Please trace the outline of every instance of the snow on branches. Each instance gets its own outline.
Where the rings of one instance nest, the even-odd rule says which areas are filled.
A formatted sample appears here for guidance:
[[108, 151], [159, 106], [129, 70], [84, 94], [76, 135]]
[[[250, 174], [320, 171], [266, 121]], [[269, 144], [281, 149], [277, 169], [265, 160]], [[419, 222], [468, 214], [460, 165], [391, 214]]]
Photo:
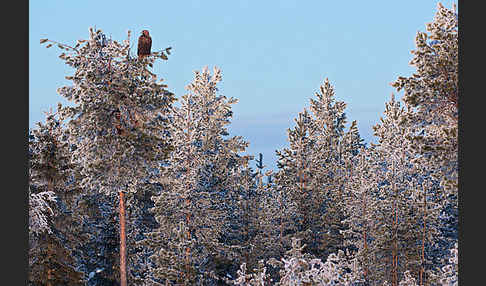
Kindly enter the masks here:
[[38, 193], [31, 193], [29, 187], [29, 234], [39, 234], [44, 232], [51, 233], [51, 229], [49, 223], [49, 217], [55, 215], [49, 203], [56, 203], [56, 197], [53, 191], [46, 191]]

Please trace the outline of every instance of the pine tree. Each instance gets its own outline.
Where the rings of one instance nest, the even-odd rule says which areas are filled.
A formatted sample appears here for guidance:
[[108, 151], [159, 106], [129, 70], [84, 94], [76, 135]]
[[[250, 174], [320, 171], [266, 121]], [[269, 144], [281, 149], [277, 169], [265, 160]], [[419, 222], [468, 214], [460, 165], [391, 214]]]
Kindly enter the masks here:
[[370, 241], [375, 221], [375, 215], [374, 210], [378, 209], [379, 200], [377, 198], [376, 194], [378, 187], [378, 183], [375, 177], [375, 172], [378, 168], [377, 164], [370, 149], [362, 147], [354, 160], [351, 173], [345, 185], [345, 195], [343, 198], [345, 205], [346, 219], [343, 221], [350, 227], [343, 232], [346, 246], [354, 246], [357, 250], [357, 256], [363, 269], [364, 280], [369, 284], [370, 271], [373, 265], [373, 250]]
[[442, 267], [441, 267], [439, 271], [436, 271], [434, 278], [442, 285], [451, 285], [455, 286], [458, 285], [458, 245], [456, 242], [453, 247], [449, 249], [450, 255], [448, 256], [447, 263]]
[[451, 10], [444, 8], [442, 4], [438, 2], [438, 8], [433, 22], [426, 25], [427, 32], [418, 32], [416, 38], [416, 50], [411, 51], [414, 56], [410, 64], [416, 67], [416, 72], [410, 77], [400, 77], [392, 84], [398, 91], [404, 90], [403, 100], [415, 109], [414, 119], [417, 127], [416, 133], [410, 136], [411, 145], [416, 153], [423, 155], [423, 164], [441, 166], [441, 172], [434, 175], [450, 193], [457, 193], [458, 139], [458, 101], [459, 97], [458, 82], [458, 16], [455, 4]]
[[385, 257], [383, 267], [387, 268], [386, 280], [391, 281], [392, 285], [397, 285], [401, 274], [410, 268], [404, 265], [405, 260], [418, 259], [417, 255], [413, 256], [414, 252], [407, 251], [408, 245], [417, 241], [419, 235], [418, 228], [407, 224], [404, 220], [418, 214], [418, 209], [416, 205], [410, 205], [409, 199], [412, 190], [408, 183], [411, 176], [410, 168], [407, 164], [411, 158], [407, 153], [403, 138], [406, 132], [405, 111], [392, 95], [391, 101], [385, 104], [385, 111], [380, 123], [373, 127], [379, 142], [374, 149], [380, 168], [376, 169], [379, 186], [378, 191], [378, 197], [381, 202], [376, 214], [378, 225], [374, 231], [375, 244], [381, 256]]
[[[58, 88], [59, 94], [75, 104], [73, 107], [65, 107], [61, 112], [64, 117], [72, 119], [67, 123], [70, 140], [77, 148], [71, 152], [71, 160], [82, 176], [79, 186], [84, 189], [97, 190], [107, 195], [119, 194], [120, 208], [120, 281], [122, 286], [126, 286], [126, 251], [124, 195], [128, 192], [134, 193], [146, 182], [150, 172], [158, 167], [159, 162], [165, 158], [170, 150], [167, 128], [167, 114], [174, 99], [172, 95], [148, 68], [158, 58], [167, 58], [163, 50], [141, 60], [133, 59], [129, 55], [130, 45], [129, 37], [121, 44], [116, 41], [107, 40], [101, 30], [94, 31], [90, 29], [89, 40], [79, 40], [74, 47], [44, 39], [40, 43], [48, 43], [47, 47], [55, 44], [67, 52], [60, 55], [67, 65], [76, 69], [74, 75], [66, 77], [73, 85]], [[169, 53], [169, 48], [164, 51]]]
[[403, 100], [413, 108], [413, 113], [409, 116], [415, 130], [406, 137], [410, 151], [417, 156], [415, 160], [416, 164], [423, 166], [425, 172], [429, 173], [433, 181], [440, 182], [440, 189], [435, 196], [441, 197], [442, 207], [441, 211], [440, 230], [436, 237], [436, 247], [430, 248], [429, 251], [434, 264], [444, 265], [440, 260], [449, 254], [445, 250], [452, 248], [457, 241], [458, 211], [458, 112], [459, 97], [458, 80], [458, 16], [456, 6], [449, 10], [439, 3], [433, 22], [426, 24], [426, 32], [418, 32], [415, 40], [416, 44], [416, 49], [412, 51], [413, 57], [410, 64], [417, 69], [411, 77], [400, 77], [392, 84], [398, 91], [404, 90]]
[[235, 170], [241, 166], [247, 164], [248, 158], [237, 154], [249, 145], [238, 136], [225, 138], [228, 134], [226, 127], [232, 115], [231, 105], [238, 101], [233, 98], [228, 99], [224, 96], [216, 96], [217, 84], [221, 79], [221, 71], [215, 67], [212, 76], [206, 67], [200, 72], [195, 72], [195, 78], [187, 87], [189, 93], [182, 96], [179, 107], [175, 107], [172, 114], [173, 118], [171, 129], [174, 148], [161, 179], [164, 190], [153, 198], [155, 206], [152, 210], [159, 225], [157, 229], [147, 234], [146, 243], [155, 251], [151, 258], [155, 265], [152, 271], [153, 275], [150, 283], [186, 284], [207, 283], [220, 279], [222, 275], [218, 268], [232, 259], [232, 252], [221, 240], [223, 232], [227, 227], [225, 200], [231, 190], [229, 186]]
[[[264, 172], [263, 159], [261, 155], [257, 163], [258, 172], [254, 172], [250, 169], [241, 174], [247, 174], [252, 178], [251, 189], [251, 197], [240, 196], [236, 204], [240, 207], [236, 207], [232, 215], [237, 218], [247, 217], [248, 224], [244, 226], [237, 226], [236, 236], [242, 238], [241, 231], [246, 232], [247, 228], [251, 233], [247, 240], [242, 240], [240, 244], [245, 249], [252, 249], [248, 254], [249, 259], [236, 259], [233, 263], [240, 267], [240, 272], [243, 271], [241, 267], [245, 263], [245, 268], [244, 272], [250, 277], [261, 277], [263, 269], [261, 263], [273, 257], [283, 257], [287, 248], [291, 246], [291, 239], [290, 234], [295, 233], [295, 228], [293, 224], [293, 218], [297, 208], [285, 191], [279, 186], [270, 181], [270, 177], [274, 173], [271, 170]], [[278, 280], [279, 274], [274, 268], [265, 269], [265, 276], [264, 283]], [[264, 177], [267, 177], [267, 183], [264, 182]], [[241, 181], [236, 175], [237, 181]]]
[[[265, 254], [261, 258], [269, 259], [271, 257], [283, 257], [286, 250], [291, 247], [291, 238], [296, 230], [294, 223], [295, 215], [298, 209], [296, 203], [291, 199], [290, 194], [285, 191], [285, 186], [280, 185], [270, 182], [261, 189], [261, 193], [259, 204], [261, 211], [259, 215], [259, 224], [260, 228], [259, 232], [262, 240], [261, 244], [264, 249]], [[267, 178], [270, 178], [271, 173], [267, 172]], [[282, 178], [277, 179], [282, 182]], [[271, 270], [268, 273], [273, 274]], [[283, 175], [281, 173], [276, 175]]]
[[331, 253], [344, 248], [344, 242], [341, 232], [347, 227], [342, 224], [344, 217], [343, 203], [344, 185], [348, 175], [350, 163], [345, 163], [356, 154], [361, 142], [357, 129], [356, 122], [352, 123], [347, 131], [345, 131], [346, 118], [345, 111], [346, 103], [334, 99], [334, 90], [327, 79], [320, 88], [321, 93], [316, 93], [316, 98], [311, 99], [311, 114], [304, 110], [296, 120], [296, 126], [293, 130], [289, 130], [289, 137], [290, 147], [278, 152], [279, 159], [278, 166], [280, 170], [276, 177], [276, 183], [284, 188], [291, 196], [298, 209], [296, 224], [300, 237], [307, 246], [306, 252], [324, 258]]
[[[408, 141], [403, 139], [414, 131], [409, 117], [411, 113], [409, 108], [402, 108], [392, 95], [391, 99], [385, 106], [385, 111], [380, 123], [373, 127], [379, 142], [359, 155], [361, 163], [356, 165], [358, 169], [353, 183], [348, 185], [350, 189], [347, 202], [348, 212], [353, 212], [357, 205], [362, 205], [361, 210], [365, 212], [364, 205], [367, 205], [366, 212], [361, 218], [357, 216], [350, 216], [349, 221], [351, 228], [356, 233], [367, 234], [369, 239], [357, 244], [360, 249], [361, 259], [367, 272], [367, 279], [374, 285], [379, 285], [387, 281], [393, 285], [397, 285], [406, 271], [418, 278], [423, 271], [423, 267], [430, 261], [424, 252], [425, 246], [432, 243], [431, 237], [437, 232], [438, 205], [437, 196], [432, 195], [437, 190], [426, 183], [432, 179], [420, 166], [414, 163], [415, 155], [408, 151]], [[367, 249], [363, 249], [365, 241]], [[364, 169], [369, 168], [367, 174]]]
[[260, 200], [261, 190], [263, 187], [260, 183], [261, 175], [257, 172], [255, 173], [249, 166], [240, 166], [232, 175], [233, 179], [228, 187], [232, 191], [228, 195], [226, 216], [230, 226], [223, 234], [225, 243], [234, 248], [236, 256], [230, 263], [236, 267], [228, 275], [236, 275], [238, 271], [234, 271], [238, 266], [245, 265], [245, 272], [247, 268], [251, 274], [258, 263], [261, 253], [261, 246], [258, 240], [261, 220], [260, 213]]
[[317, 168], [313, 172], [318, 179], [314, 183], [316, 189], [321, 189], [325, 200], [323, 220], [323, 228], [326, 232], [322, 237], [324, 252], [323, 258], [332, 253], [345, 249], [342, 233], [347, 227], [343, 222], [345, 219], [344, 202], [345, 192], [345, 184], [349, 179], [353, 158], [357, 154], [358, 150], [362, 145], [362, 141], [357, 128], [357, 122], [353, 121], [346, 131], [345, 128], [347, 118], [345, 112], [346, 105], [344, 102], [335, 100], [335, 95], [334, 90], [327, 78], [320, 89], [321, 93], [316, 93], [317, 99], [311, 99], [311, 110], [315, 117], [317, 145], [318, 147], [313, 159]]
[[323, 199], [319, 197], [320, 193], [313, 191], [310, 187], [311, 175], [311, 154], [314, 150], [314, 139], [310, 134], [314, 129], [309, 125], [313, 124], [310, 114], [305, 110], [299, 114], [295, 120], [296, 124], [295, 129], [288, 129], [288, 136], [290, 144], [290, 148], [285, 148], [281, 151], [277, 151], [279, 172], [275, 177], [276, 183], [283, 192], [288, 195], [296, 207], [296, 211], [292, 218], [295, 230], [299, 238], [310, 243], [312, 253], [315, 254], [314, 240], [310, 238], [313, 231], [312, 227], [318, 228], [320, 225], [319, 221], [314, 220], [314, 215]]
[[29, 279], [29, 283], [48, 285], [82, 285], [83, 273], [77, 269], [79, 265], [73, 250], [83, 241], [75, 235], [80, 231], [74, 226], [80, 217], [71, 215], [72, 206], [78, 191], [69, 184], [73, 177], [72, 166], [69, 161], [69, 148], [63, 140], [66, 135], [62, 125], [63, 118], [52, 112], [47, 114], [45, 123], [38, 122], [38, 128], [31, 130], [29, 136]]
[[154, 207], [154, 203], [151, 198], [159, 193], [163, 190], [159, 184], [148, 184], [135, 193], [131, 193], [127, 194], [127, 242], [128, 258], [127, 263], [129, 271], [127, 275], [131, 285], [144, 285], [150, 275], [150, 271], [152, 264], [149, 257], [154, 253], [153, 249], [147, 247], [144, 243], [146, 236], [145, 234], [157, 229], [158, 225], [153, 214], [150, 210]]
[[[262, 283], [269, 283], [270, 280], [278, 280], [278, 272], [273, 269], [266, 269], [261, 263], [273, 257], [281, 257], [285, 254], [286, 246], [291, 244], [286, 242], [288, 234], [290, 220], [289, 218], [295, 210], [295, 206], [288, 203], [283, 196], [282, 192], [276, 189], [275, 185], [268, 180], [264, 184], [264, 177], [268, 178], [272, 175], [272, 171], [264, 172], [263, 157], [261, 152], [256, 166], [259, 170], [254, 173], [251, 169], [247, 170], [243, 169], [241, 173], [245, 179], [240, 179], [236, 177], [240, 182], [250, 182], [249, 193], [243, 192], [237, 201], [238, 206], [232, 214], [237, 218], [243, 218], [241, 226], [238, 227], [237, 236], [243, 239], [239, 245], [242, 251], [241, 259], [237, 259], [232, 262], [240, 266], [240, 272], [243, 271], [241, 267], [245, 267], [244, 271], [248, 277], [262, 277], [263, 270], [265, 273], [265, 278]], [[244, 192], [246, 188], [241, 188]]]

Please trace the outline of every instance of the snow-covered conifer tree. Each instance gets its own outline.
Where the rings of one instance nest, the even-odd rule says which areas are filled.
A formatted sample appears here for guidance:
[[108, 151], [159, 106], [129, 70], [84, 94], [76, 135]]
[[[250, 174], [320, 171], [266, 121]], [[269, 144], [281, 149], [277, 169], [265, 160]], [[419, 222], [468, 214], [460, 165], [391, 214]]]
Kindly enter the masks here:
[[237, 255], [232, 263], [236, 265], [245, 264], [245, 266], [251, 272], [258, 262], [258, 246], [255, 240], [258, 234], [260, 225], [259, 211], [260, 193], [261, 187], [258, 182], [260, 177], [258, 173], [256, 173], [250, 168], [246, 166], [242, 166], [236, 170], [232, 176], [233, 179], [228, 187], [231, 191], [228, 195], [228, 210], [226, 214], [231, 227], [228, 228], [224, 235], [226, 243], [234, 247]]
[[[387, 281], [393, 285], [397, 285], [406, 271], [410, 271], [418, 279], [422, 268], [429, 261], [423, 252], [425, 245], [431, 243], [432, 236], [437, 230], [438, 207], [437, 196], [430, 195], [435, 191], [427, 182], [432, 179], [418, 165], [414, 164], [415, 154], [408, 151], [408, 141], [403, 139], [413, 131], [410, 121], [410, 109], [401, 107], [392, 94], [391, 100], [385, 104], [385, 111], [380, 123], [373, 127], [379, 143], [374, 145], [367, 151], [369, 158], [365, 166], [370, 167], [370, 173], [357, 174], [357, 179], [353, 183], [356, 189], [350, 192], [363, 196], [348, 197], [348, 207], [366, 202], [369, 207], [366, 216], [362, 218], [355, 217], [351, 219], [352, 228], [360, 225], [366, 228], [360, 232], [366, 231], [370, 239], [367, 243], [367, 250], [363, 253], [362, 260], [366, 261], [365, 268], [367, 272], [368, 281], [379, 284]], [[372, 219], [371, 225], [366, 219]]]
[[231, 251], [220, 239], [227, 226], [225, 199], [231, 191], [232, 175], [238, 167], [247, 164], [248, 158], [237, 154], [245, 149], [248, 143], [244, 142], [240, 136], [225, 138], [228, 134], [226, 127], [229, 123], [232, 116], [231, 105], [238, 101], [233, 98], [228, 99], [224, 96], [217, 95], [217, 84], [221, 79], [221, 71], [215, 67], [212, 75], [206, 67], [200, 72], [195, 72], [195, 78], [187, 87], [188, 93], [182, 96], [179, 107], [175, 107], [173, 112], [172, 135], [174, 150], [168, 160], [165, 172], [161, 175], [163, 190], [159, 195], [153, 197], [154, 203], [153, 213], [159, 225], [157, 229], [147, 234], [147, 244], [156, 251], [151, 257], [155, 265], [152, 271], [153, 275], [150, 283], [160, 283], [192, 285], [217, 279], [225, 273], [216, 273], [221, 261], [232, 260]]
[[[299, 238], [307, 242], [307, 237], [311, 237], [311, 227], [319, 227], [319, 221], [315, 221], [314, 215], [322, 200], [318, 191], [313, 191], [310, 187], [311, 175], [311, 154], [314, 150], [314, 138], [310, 136], [313, 129], [311, 126], [313, 120], [307, 110], [303, 110], [295, 120], [296, 126], [292, 129], [288, 129], [288, 137], [291, 147], [276, 151], [279, 158], [277, 163], [279, 170], [275, 177], [276, 188], [284, 193], [291, 201], [295, 208], [296, 212], [292, 214], [294, 233], [298, 233]], [[291, 243], [290, 238], [286, 243]], [[287, 244], [286, 247], [291, 246]]]
[[69, 159], [69, 148], [65, 141], [66, 134], [62, 124], [62, 119], [57, 113], [47, 113], [45, 123], [38, 122], [38, 128], [29, 131], [29, 251], [29, 283], [42, 283], [46, 285], [57, 285], [62, 284], [81, 285], [84, 277], [82, 271], [79, 271], [79, 263], [73, 253], [74, 249], [81, 243], [80, 238], [76, 236], [80, 230], [76, 227], [79, 217], [71, 215], [72, 205], [78, 192], [70, 183], [73, 178], [73, 169]]
[[375, 177], [375, 173], [379, 166], [377, 166], [370, 149], [362, 147], [355, 159], [348, 180], [345, 184], [345, 194], [344, 198], [346, 217], [344, 221], [349, 227], [349, 229], [343, 230], [346, 246], [353, 246], [358, 249], [357, 256], [363, 269], [364, 279], [369, 281], [369, 271], [373, 264], [373, 249], [369, 242], [372, 234], [373, 227], [375, 223], [375, 215], [374, 211], [378, 208], [379, 201], [376, 195], [378, 188], [378, 183]]
[[272, 258], [267, 263], [272, 266], [280, 269], [280, 279], [271, 285], [289, 286], [328, 285], [345, 285], [349, 286], [354, 285], [361, 285], [363, 278], [362, 270], [356, 258], [348, 251], [338, 250], [338, 252], [329, 254], [326, 260], [322, 263], [321, 259], [314, 258], [309, 254], [303, 253], [304, 245], [301, 244], [301, 240], [297, 238], [292, 238], [292, 248], [288, 250], [285, 256], [279, 260]]
[[342, 223], [344, 213], [343, 208], [344, 183], [349, 173], [349, 161], [356, 153], [361, 143], [357, 130], [356, 121], [352, 123], [347, 131], [345, 130], [346, 118], [344, 111], [346, 106], [344, 102], [335, 100], [334, 90], [327, 79], [320, 88], [320, 93], [316, 93], [316, 98], [311, 98], [310, 114], [306, 110], [298, 115], [295, 129], [289, 131], [290, 148], [285, 148], [281, 151], [278, 151], [280, 172], [275, 176], [277, 185], [284, 187], [298, 207], [298, 215], [297, 227], [303, 241], [307, 246], [307, 251], [324, 259], [328, 254], [344, 247], [342, 234], [339, 232], [346, 228]]
[[59, 94], [74, 103], [74, 107], [65, 107], [60, 112], [62, 116], [71, 119], [67, 124], [67, 130], [71, 143], [77, 147], [71, 151], [71, 159], [81, 176], [81, 181], [77, 184], [84, 189], [96, 190], [110, 196], [119, 195], [120, 211], [120, 280], [122, 286], [126, 286], [126, 251], [124, 194], [128, 192], [136, 193], [141, 184], [145, 184], [151, 172], [159, 167], [160, 161], [164, 159], [170, 150], [167, 128], [168, 119], [167, 114], [173, 101], [174, 97], [149, 69], [157, 58], [167, 58], [165, 53], [169, 53], [169, 48], [164, 51], [151, 53], [152, 55], [141, 60], [131, 58], [129, 53], [131, 45], [129, 38], [122, 43], [107, 39], [101, 30], [94, 31], [90, 29], [89, 40], [79, 40], [73, 47], [42, 38], [41, 43], [47, 43], [48, 47], [55, 44], [64, 51], [59, 57], [76, 70], [74, 74], [65, 78], [72, 81], [72, 85], [58, 88]]
[[458, 145], [458, 101], [459, 97], [458, 80], [458, 16], [455, 4], [451, 10], [446, 8], [438, 2], [438, 9], [433, 22], [426, 24], [427, 32], [418, 32], [416, 38], [416, 50], [411, 51], [414, 56], [410, 64], [416, 67], [416, 72], [410, 77], [400, 77], [392, 84], [398, 91], [404, 90], [403, 100], [417, 111], [413, 114], [413, 119], [417, 128], [416, 133], [407, 138], [412, 141], [410, 147], [423, 157], [422, 164], [441, 167], [441, 172], [433, 174], [444, 186], [451, 193], [457, 193]]
[[[263, 172], [262, 167], [255, 175], [254, 179], [255, 183], [254, 192], [251, 199], [240, 199], [239, 202], [246, 206], [243, 216], [248, 213], [249, 215], [247, 220], [249, 224], [247, 228], [252, 232], [247, 241], [244, 241], [243, 245], [250, 250], [248, 259], [243, 259], [239, 266], [245, 265], [245, 271], [250, 275], [260, 275], [262, 270], [260, 263], [274, 257], [282, 257], [285, 253], [287, 244], [288, 233], [291, 228], [290, 224], [292, 215], [296, 210], [296, 206], [283, 195], [286, 195], [271, 182], [263, 183], [264, 176], [269, 177], [272, 173], [272, 171]], [[271, 279], [278, 280], [278, 272], [271, 268], [265, 271], [265, 280], [267, 284]]]
[[436, 236], [437, 246], [433, 252], [434, 265], [447, 254], [447, 250], [457, 242], [458, 211], [458, 108], [459, 100], [458, 77], [458, 14], [454, 3], [452, 9], [447, 9], [439, 2], [433, 22], [426, 24], [426, 32], [418, 32], [415, 40], [416, 44], [416, 49], [412, 51], [413, 57], [410, 64], [417, 69], [411, 77], [400, 76], [392, 85], [399, 91], [404, 90], [403, 100], [414, 109], [409, 118], [415, 130], [405, 138], [409, 142], [408, 147], [416, 156], [415, 162], [423, 167], [435, 181], [441, 182], [441, 189], [436, 196], [442, 196], [441, 200], [442, 204], [440, 233]]
[[264, 265], [262, 260], [258, 262], [260, 267], [256, 273], [247, 273], [246, 263], [241, 264], [240, 268], [237, 272], [237, 278], [233, 280], [228, 279], [229, 285], [250, 286], [264, 286], [269, 284], [265, 282], [269, 279], [269, 275], [266, 273], [267, 269]]
[[323, 235], [321, 239], [324, 250], [324, 255], [323, 260], [329, 254], [345, 248], [342, 233], [347, 227], [343, 222], [345, 218], [344, 204], [346, 192], [344, 185], [348, 182], [351, 171], [353, 159], [362, 143], [357, 127], [357, 122], [353, 121], [346, 130], [347, 117], [345, 111], [346, 103], [336, 100], [334, 89], [327, 78], [320, 88], [320, 93], [316, 93], [316, 98], [311, 98], [311, 105], [310, 109], [315, 117], [315, 133], [317, 149], [313, 154], [313, 160], [315, 168], [313, 172], [316, 179], [314, 182], [315, 189], [320, 189], [325, 198], [324, 211], [322, 218], [323, 223], [322, 226]]

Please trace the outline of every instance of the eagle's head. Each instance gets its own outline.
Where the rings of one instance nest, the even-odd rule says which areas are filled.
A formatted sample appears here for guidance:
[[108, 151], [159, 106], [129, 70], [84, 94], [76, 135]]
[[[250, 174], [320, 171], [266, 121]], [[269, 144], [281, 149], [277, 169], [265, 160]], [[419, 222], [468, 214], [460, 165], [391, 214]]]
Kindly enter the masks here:
[[149, 37], [149, 31], [148, 30], [144, 30], [141, 32], [143, 36], [148, 37]]

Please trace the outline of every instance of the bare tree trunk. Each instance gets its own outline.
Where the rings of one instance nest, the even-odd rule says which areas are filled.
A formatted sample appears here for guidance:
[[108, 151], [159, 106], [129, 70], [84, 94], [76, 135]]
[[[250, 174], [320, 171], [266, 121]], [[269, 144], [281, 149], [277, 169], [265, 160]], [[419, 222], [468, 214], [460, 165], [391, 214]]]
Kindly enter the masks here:
[[[299, 179], [301, 195], [301, 205], [303, 209], [303, 230], [305, 231], [308, 224], [308, 217], [309, 213], [307, 204], [308, 204], [307, 198], [305, 190], [305, 175], [304, 164], [303, 155], [305, 150], [299, 150], [299, 161], [300, 165], [299, 172]], [[302, 136], [300, 139], [300, 148], [302, 148]]]
[[125, 218], [125, 213], [124, 194], [121, 190], [119, 193], [119, 208], [120, 230], [120, 286], [127, 286], [126, 265], [126, 238], [125, 225], [126, 227]]
[[395, 184], [395, 165], [393, 162], [392, 167], [392, 171], [393, 175], [392, 182], [392, 189], [395, 196], [395, 216], [393, 224], [395, 233], [394, 243], [393, 270], [393, 274], [392, 285], [397, 286], [398, 286], [398, 206], [398, 192], [397, 188]]
[[[47, 259], [48, 263], [47, 268], [48, 266], [47, 274], [47, 278], [46, 285], [48, 286], [52, 286], [53, 275], [54, 269], [52, 269], [50, 264], [51, 264], [52, 257], [53, 255], [52, 246], [50, 242], [48, 242], [47, 253]], [[54, 191], [53, 184], [53, 180], [52, 178], [48, 180], [48, 184], [47, 187], [48, 191]]]
[[[395, 259], [395, 271], [394, 276], [395, 274], [394, 281], [395, 285], [398, 286], [399, 282], [398, 279], [399, 275], [398, 262], [399, 257], [398, 238], [398, 231], [399, 227], [398, 225], [399, 205], [399, 195], [398, 190], [394, 182], [393, 186], [395, 193], [395, 254], [396, 252]], [[394, 179], [392, 180], [395, 180], [395, 176], [396, 166], [394, 163], [393, 169]]]
[[48, 257], [48, 263], [47, 278], [46, 285], [49, 286], [53, 286], [52, 282], [53, 274], [54, 270], [51, 268], [50, 264], [52, 256], [52, 247], [50, 243], [48, 245], [48, 251], [47, 249]]
[[[367, 280], [368, 270], [368, 258], [367, 260], [368, 255], [367, 236], [367, 232], [366, 225], [367, 227], [367, 222], [365, 222], [365, 228], [363, 232], [363, 238], [364, 248], [366, 256], [366, 261], [364, 269], [364, 277], [365, 281], [369, 281]], [[366, 218], [366, 209], [367, 207], [364, 194], [362, 199], [364, 204], [363, 214], [363, 218]]]
[[395, 229], [394, 250], [395, 255], [394, 256], [394, 266], [393, 279], [393, 283], [392, 285], [398, 286], [398, 236], [397, 238], [398, 232], [398, 198], [396, 198], [395, 211], [395, 219], [394, 223]]
[[249, 236], [249, 219], [250, 213], [249, 215], [250, 209], [249, 211], [250, 192], [249, 185], [247, 180], [249, 179], [245, 178], [245, 187], [247, 195], [247, 198], [245, 204], [245, 209], [246, 207], [245, 214], [245, 227], [244, 225], [245, 231], [245, 239], [247, 247], [247, 248], [244, 255], [246, 264], [249, 268], [249, 253], [251, 248], [251, 244]]
[[[187, 198], [185, 201], [188, 211], [186, 214], [186, 222], [187, 228], [186, 237], [188, 241], [189, 242], [191, 238], [190, 227], [189, 229], [190, 221], [190, 214], [189, 210], [190, 202]], [[185, 257], [185, 261], [186, 277], [189, 278], [189, 274], [190, 258], [190, 248], [188, 245], [186, 248]], [[189, 279], [185, 280], [188, 281], [188, 280]], [[186, 285], [186, 284], [187, 283], [183, 284]]]
[[423, 196], [424, 194], [423, 203], [424, 208], [423, 211], [423, 227], [422, 242], [421, 257], [421, 261], [420, 280], [420, 286], [424, 285], [425, 276], [425, 247], [426, 227], [426, 214], [427, 208], [426, 210], [427, 204], [426, 206], [427, 201], [426, 200], [426, 188], [424, 184], [423, 187]]
[[[190, 221], [191, 209], [190, 211], [191, 202], [188, 197], [185, 200], [185, 204], [187, 209], [186, 218], [186, 222], [187, 230], [186, 235], [188, 242], [188, 244], [191, 239], [190, 226]], [[189, 246], [186, 246], [185, 253], [185, 266], [186, 274], [185, 272], [186, 281], [188, 281], [189, 275], [190, 262], [190, 258], [191, 250]], [[187, 113], [187, 120], [186, 122], [187, 132], [186, 134], [187, 142], [190, 142], [191, 138], [191, 130], [192, 116], [190, 108], [190, 104]], [[191, 169], [192, 167], [192, 155], [189, 149], [188, 160], [189, 158]], [[187, 285], [185, 281], [184, 285]], [[191, 189], [192, 191], [192, 187], [191, 185]]]
[[[283, 238], [283, 214], [281, 213], [278, 215], [280, 216], [279, 219], [280, 226], [279, 231], [279, 238], [281, 249], [284, 249]], [[283, 202], [282, 200], [282, 196], [283, 192], [281, 192], [281, 193], [279, 196], [279, 205], [281, 210], [284, 210]]]
[[394, 192], [395, 198], [395, 214], [393, 222], [394, 238], [393, 254], [392, 271], [392, 286], [397, 286], [398, 284], [398, 192], [397, 190], [394, 182], [395, 178], [395, 166], [396, 165], [392, 164], [392, 171], [393, 175], [392, 182], [392, 191]]
[[[367, 283], [368, 281], [368, 262], [369, 264], [368, 257], [368, 250], [367, 239], [368, 223], [366, 220], [364, 224], [363, 224], [365, 228], [363, 232], [363, 241], [365, 253], [366, 257], [365, 258], [366, 260], [364, 270], [364, 278]], [[363, 192], [362, 201], [364, 205], [363, 208], [363, 212], [362, 216], [366, 219], [367, 217], [367, 209], [366, 194], [364, 193]]]

